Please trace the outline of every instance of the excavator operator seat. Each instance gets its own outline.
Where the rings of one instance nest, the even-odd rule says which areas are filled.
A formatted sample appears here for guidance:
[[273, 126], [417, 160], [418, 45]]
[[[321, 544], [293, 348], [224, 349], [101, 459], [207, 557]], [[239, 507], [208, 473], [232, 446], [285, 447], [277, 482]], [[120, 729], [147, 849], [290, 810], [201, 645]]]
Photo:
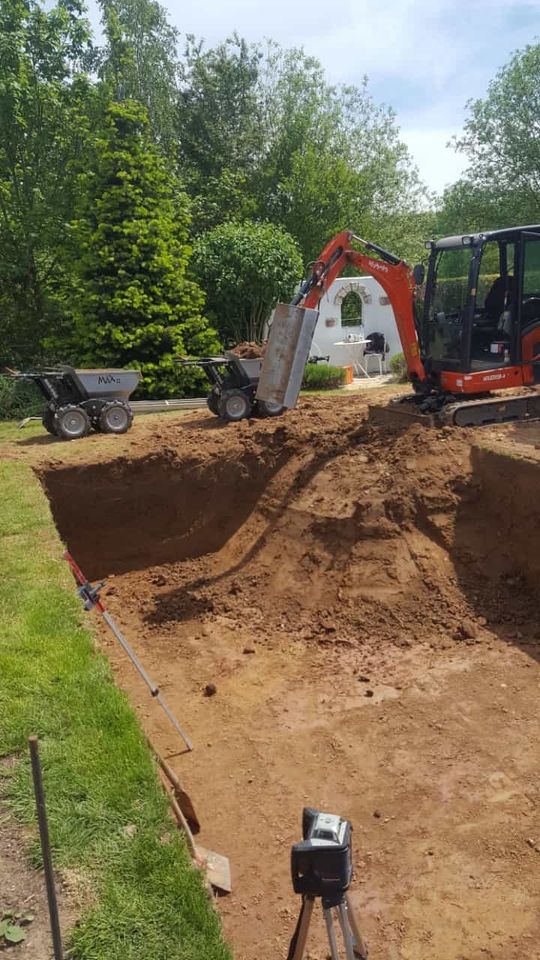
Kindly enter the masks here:
[[510, 274], [507, 277], [499, 276], [495, 279], [491, 287], [486, 296], [484, 303], [484, 308], [486, 315], [498, 320], [506, 307], [510, 308], [514, 292], [514, 279]]

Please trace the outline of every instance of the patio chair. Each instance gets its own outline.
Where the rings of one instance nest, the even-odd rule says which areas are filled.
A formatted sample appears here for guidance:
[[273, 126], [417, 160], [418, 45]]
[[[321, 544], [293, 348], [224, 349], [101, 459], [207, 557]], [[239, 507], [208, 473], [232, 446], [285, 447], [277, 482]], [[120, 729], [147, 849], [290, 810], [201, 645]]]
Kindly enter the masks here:
[[366, 372], [369, 376], [369, 361], [371, 357], [375, 358], [378, 363], [379, 373], [381, 375], [386, 372], [386, 356], [390, 349], [389, 345], [386, 341], [385, 335], [377, 331], [366, 335], [368, 343], [365, 348], [364, 353], [364, 359]]

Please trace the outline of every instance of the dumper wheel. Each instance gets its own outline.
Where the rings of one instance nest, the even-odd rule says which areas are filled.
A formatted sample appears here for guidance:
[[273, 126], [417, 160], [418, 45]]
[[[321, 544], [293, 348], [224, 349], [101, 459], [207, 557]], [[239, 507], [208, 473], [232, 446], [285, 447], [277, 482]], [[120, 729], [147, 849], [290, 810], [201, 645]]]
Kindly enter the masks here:
[[236, 422], [248, 417], [251, 413], [252, 405], [248, 396], [239, 389], [230, 389], [222, 392], [219, 402], [218, 407], [219, 416], [225, 420]]
[[78, 439], [88, 435], [91, 429], [91, 422], [85, 410], [75, 405], [68, 405], [58, 408], [55, 414], [55, 431], [58, 436], [68, 440]]
[[102, 408], [98, 422], [98, 427], [100, 431], [105, 433], [122, 434], [126, 433], [132, 424], [133, 414], [129, 406], [121, 401], [114, 400], [105, 404]]
[[258, 412], [261, 417], [274, 417], [279, 416], [284, 412], [285, 408], [279, 403], [270, 401], [258, 400], [257, 405]]
[[42, 423], [47, 432], [53, 436], [57, 436], [56, 424], [55, 423], [55, 411], [49, 408], [46, 408], [43, 413], [42, 418]]
[[213, 389], [212, 391], [207, 397], [207, 406], [211, 413], [215, 415], [215, 416], [219, 416], [219, 394], [216, 394]]

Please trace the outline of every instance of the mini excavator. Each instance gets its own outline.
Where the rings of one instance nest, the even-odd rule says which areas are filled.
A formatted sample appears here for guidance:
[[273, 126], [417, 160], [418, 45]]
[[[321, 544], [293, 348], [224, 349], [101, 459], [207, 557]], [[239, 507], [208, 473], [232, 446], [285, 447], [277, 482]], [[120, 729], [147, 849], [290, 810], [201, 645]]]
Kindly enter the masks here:
[[291, 304], [276, 307], [256, 397], [264, 401], [295, 407], [318, 315], [319, 302], [334, 280], [347, 268], [376, 277], [392, 306], [413, 393], [393, 404], [441, 423], [469, 426], [540, 418], [540, 393], [533, 388], [540, 383], [540, 225], [453, 236], [425, 243], [429, 251], [427, 271], [422, 263], [413, 268], [392, 253], [347, 231], [337, 234], [325, 247]]

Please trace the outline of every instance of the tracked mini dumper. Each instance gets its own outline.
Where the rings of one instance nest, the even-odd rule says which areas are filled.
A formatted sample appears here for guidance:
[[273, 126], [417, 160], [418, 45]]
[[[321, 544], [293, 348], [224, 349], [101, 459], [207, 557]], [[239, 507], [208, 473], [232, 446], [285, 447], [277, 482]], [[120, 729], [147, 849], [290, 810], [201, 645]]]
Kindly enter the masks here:
[[133, 421], [133, 413], [128, 401], [141, 379], [141, 371], [109, 368], [99, 369], [76, 369], [66, 364], [44, 370], [11, 374], [16, 379], [36, 383], [47, 402], [42, 414], [43, 427], [51, 434], [67, 440], [74, 440], [88, 435], [92, 429], [99, 432], [122, 434], [128, 431]]

